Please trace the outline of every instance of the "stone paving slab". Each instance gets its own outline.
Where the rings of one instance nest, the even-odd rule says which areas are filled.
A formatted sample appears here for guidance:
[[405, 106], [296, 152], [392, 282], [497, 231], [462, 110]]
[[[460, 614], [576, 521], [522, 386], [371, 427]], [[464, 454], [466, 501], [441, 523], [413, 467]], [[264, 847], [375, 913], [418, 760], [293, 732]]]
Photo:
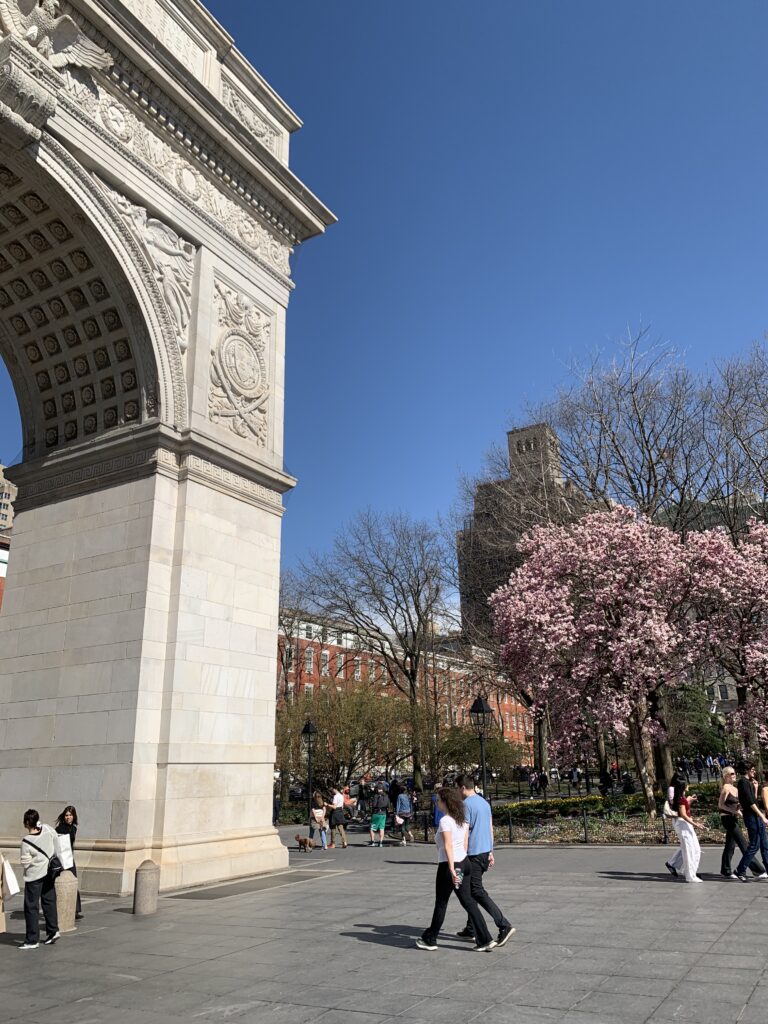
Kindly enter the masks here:
[[[86, 917], [75, 934], [64, 936], [55, 946], [22, 953], [13, 947], [24, 938], [19, 897], [10, 902], [9, 933], [0, 936], [0, 1021], [9, 1024], [162, 1024], [232, 1021], [238, 1024], [422, 1024], [646, 1024], [765, 1024], [768, 1019], [768, 882], [741, 885], [718, 876], [719, 851], [705, 849], [702, 867], [705, 884], [696, 886], [674, 881], [664, 867], [664, 848], [501, 848], [487, 886], [518, 930], [504, 949], [481, 955], [453, 934], [464, 922], [457, 900], [451, 905], [437, 953], [417, 951], [413, 943], [431, 917], [434, 877], [434, 849], [426, 846], [367, 848], [362, 835], [352, 835], [350, 848], [304, 855], [291, 851], [291, 868], [302, 874], [282, 876], [279, 886], [239, 883], [228, 896], [203, 899], [160, 898], [160, 912], [153, 918], [133, 918], [128, 899], [85, 900]], [[292, 845], [293, 826], [282, 837]]]

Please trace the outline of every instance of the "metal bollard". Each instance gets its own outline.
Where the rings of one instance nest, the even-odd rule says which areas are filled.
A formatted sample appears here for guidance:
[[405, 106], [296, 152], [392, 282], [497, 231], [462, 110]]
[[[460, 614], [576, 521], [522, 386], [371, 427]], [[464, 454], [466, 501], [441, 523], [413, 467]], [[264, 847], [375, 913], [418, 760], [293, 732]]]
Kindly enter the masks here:
[[146, 860], [136, 869], [135, 876], [133, 907], [133, 914], [139, 916], [150, 915], [156, 913], [158, 904], [158, 897], [160, 878], [160, 867], [151, 860]]
[[55, 886], [59, 931], [63, 933], [76, 931], [75, 918], [78, 889], [78, 880], [70, 870], [65, 870], [55, 879]]
[[587, 844], [589, 843], [588, 832], [588, 827], [587, 812], [585, 806], [583, 809], [584, 842]]
[[510, 845], [513, 844], [513, 831], [512, 814], [511, 810], [508, 810], [508, 819], [509, 841]]

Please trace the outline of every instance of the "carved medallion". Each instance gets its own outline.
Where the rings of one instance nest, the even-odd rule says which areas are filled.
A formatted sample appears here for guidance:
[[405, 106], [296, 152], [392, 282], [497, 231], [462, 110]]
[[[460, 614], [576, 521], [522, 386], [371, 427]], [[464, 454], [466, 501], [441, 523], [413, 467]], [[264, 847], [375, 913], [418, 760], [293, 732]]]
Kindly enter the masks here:
[[268, 424], [267, 409], [270, 393], [266, 360], [270, 339], [271, 322], [247, 296], [229, 289], [216, 281], [216, 299], [219, 315], [219, 325], [224, 328], [212, 352], [209, 397], [209, 417], [212, 422], [223, 424], [240, 437], [254, 440], [261, 448], [266, 445]]

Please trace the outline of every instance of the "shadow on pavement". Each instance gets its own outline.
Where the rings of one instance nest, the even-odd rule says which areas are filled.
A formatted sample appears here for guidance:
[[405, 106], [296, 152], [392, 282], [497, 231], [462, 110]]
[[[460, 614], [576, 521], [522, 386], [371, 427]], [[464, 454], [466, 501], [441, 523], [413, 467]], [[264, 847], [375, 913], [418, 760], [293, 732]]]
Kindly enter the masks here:
[[679, 881], [667, 872], [639, 872], [617, 871], [601, 871], [596, 873], [601, 877], [616, 880], [647, 880], [662, 881], [671, 883], [675, 883]]
[[422, 934], [421, 929], [406, 926], [392, 925], [372, 925], [364, 924], [355, 924], [355, 928], [372, 930], [368, 932], [340, 932], [341, 937], [351, 937], [360, 941], [402, 948], [408, 948], [413, 946], [415, 938]]

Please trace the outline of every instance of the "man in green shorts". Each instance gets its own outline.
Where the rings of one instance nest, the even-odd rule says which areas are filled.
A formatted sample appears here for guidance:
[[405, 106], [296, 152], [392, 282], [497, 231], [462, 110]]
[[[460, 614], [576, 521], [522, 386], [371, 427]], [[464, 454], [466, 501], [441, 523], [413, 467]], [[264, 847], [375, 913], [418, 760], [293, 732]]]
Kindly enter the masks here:
[[[370, 847], [374, 846], [383, 847], [383, 843], [389, 799], [385, 793], [381, 784], [377, 784], [376, 789], [371, 804], [370, 839]], [[378, 844], [375, 837], [378, 832]]]

